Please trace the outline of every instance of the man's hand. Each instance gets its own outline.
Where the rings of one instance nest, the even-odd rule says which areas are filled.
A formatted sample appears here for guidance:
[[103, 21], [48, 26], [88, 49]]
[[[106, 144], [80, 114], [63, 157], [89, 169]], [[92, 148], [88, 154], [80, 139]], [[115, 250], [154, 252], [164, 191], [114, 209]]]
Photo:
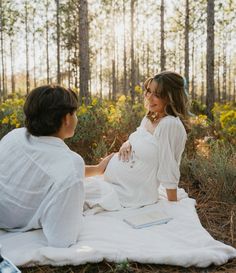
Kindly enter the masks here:
[[124, 142], [120, 148], [118, 155], [119, 160], [122, 159], [122, 161], [127, 161], [128, 163], [131, 154], [132, 148], [131, 143], [130, 145], [129, 141], [125, 141], [127, 142]]
[[107, 156], [103, 159], [102, 160], [98, 165], [86, 165], [85, 168], [85, 177], [88, 177], [98, 175], [102, 175], [104, 172], [111, 158], [113, 157], [114, 153], [111, 154]]
[[101, 176], [101, 174], [103, 174], [111, 158], [113, 157], [114, 153], [111, 154], [102, 159], [102, 161], [98, 164], [98, 168]]

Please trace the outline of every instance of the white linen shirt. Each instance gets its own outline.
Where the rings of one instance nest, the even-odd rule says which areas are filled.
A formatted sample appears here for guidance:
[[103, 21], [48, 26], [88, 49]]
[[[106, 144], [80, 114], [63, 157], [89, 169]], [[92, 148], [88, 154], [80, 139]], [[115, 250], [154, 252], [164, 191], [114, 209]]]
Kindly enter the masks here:
[[47, 136], [37, 137], [33, 136], [27, 132], [26, 128], [20, 128], [12, 131], [5, 136], [0, 142], [0, 228], [13, 231], [24, 231], [35, 229], [42, 228], [50, 246], [61, 247], [68, 247], [76, 242], [81, 231], [83, 219], [82, 214], [84, 199], [84, 193], [83, 182], [85, 169], [82, 157], [76, 153], [70, 150], [68, 146], [60, 138]]

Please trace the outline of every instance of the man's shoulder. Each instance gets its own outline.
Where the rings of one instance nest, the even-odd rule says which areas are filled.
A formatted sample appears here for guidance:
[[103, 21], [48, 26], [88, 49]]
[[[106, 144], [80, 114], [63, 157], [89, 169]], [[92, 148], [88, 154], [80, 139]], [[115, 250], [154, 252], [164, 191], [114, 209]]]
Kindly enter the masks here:
[[85, 164], [83, 159], [80, 155], [69, 149], [68, 150], [64, 150], [59, 156], [55, 158], [55, 160], [52, 165], [48, 168], [50, 173], [59, 184], [62, 183], [70, 184], [84, 179], [85, 168]]
[[77, 153], [70, 149], [68, 149], [68, 150], [64, 152], [67, 154], [69, 161], [75, 165], [76, 166], [80, 167], [84, 167], [85, 164], [83, 158]]
[[18, 128], [14, 129], [9, 132], [4, 136], [3, 137], [1, 140], [2, 143], [2, 141], [11, 140], [17, 138], [21, 138], [26, 137], [27, 131], [25, 127], [21, 127], [23, 128]]

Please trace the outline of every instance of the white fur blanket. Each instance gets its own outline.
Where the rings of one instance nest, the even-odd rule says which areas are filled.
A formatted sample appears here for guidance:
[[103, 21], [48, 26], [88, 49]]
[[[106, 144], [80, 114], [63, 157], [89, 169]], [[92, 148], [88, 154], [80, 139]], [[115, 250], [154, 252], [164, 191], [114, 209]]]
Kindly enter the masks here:
[[[146, 207], [138, 209], [127, 209], [117, 212], [104, 212], [94, 215], [86, 215], [84, 221], [84, 227], [78, 243], [70, 248], [56, 248], [48, 247], [44, 236], [41, 230], [37, 230], [23, 233], [7, 233], [0, 230], [0, 243], [2, 246], [2, 254], [19, 266], [41, 265], [45, 264], [58, 265], [77, 265], [91, 262], [93, 263], [102, 261], [104, 259], [111, 262], [133, 261], [141, 263], [147, 263], [176, 265], [186, 267], [193, 266], [202, 267], [206, 267], [212, 264], [219, 265], [225, 263], [230, 259], [236, 257], [236, 249], [213, 239], [205, 229], [201, 225], [195, 209], [195, 200], [189, 198], [185, 198], [176, 203], [169, 202], [163, 199], [159, 203]], [[123, 221], [123, 217], [137, 212], [150, 211], [156, 209], [160, 209], [166, 212], [174, 218], [168, 224], [152, 226], [147, 228], [139, 229], [134, 229]]]

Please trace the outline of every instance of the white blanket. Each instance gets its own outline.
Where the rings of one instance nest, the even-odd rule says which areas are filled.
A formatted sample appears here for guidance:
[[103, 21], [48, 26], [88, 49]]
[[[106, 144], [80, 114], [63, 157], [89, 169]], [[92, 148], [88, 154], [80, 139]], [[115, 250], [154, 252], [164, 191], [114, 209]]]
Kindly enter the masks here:
[[[104, 212], [94, 215], [86, 215], [84, 221], [84, 227], [78, 243], [70, 248], [56, 248], [48, 247], [44, 236], [41, 230], [37, 230], [23, 233], [7, 233], [0, 230], [0, 243], [2, 246], [2, 254], [14, 262], [17, 266], [25, 266], [49, 264], [54, 265], [77, 265], [89, 262], [99, 262], [105, 259], [111, 262], [133, 261], [141, 263], [149, 263], [175, 265], [186, 267], [193, 266], [202, 267], [206, 267], [212, 264], [219, 265], [225, 263], [230, 259], [236, 257], [236, 249], [213, 239], [205, 229], [201, 225], [195, 209], [195, 200], [189, 198], [185, 198], [176, 203], [169, 202], [163, 199], [157, 204], [139, 209], [127, 209], [117, 212]], [[151, 211], [155, 209], [162, 210], [174, 218], [167, 224], [153, 226], [137, 230], [131, 227], [122, 220], [125, 216], [144, 211]]]

